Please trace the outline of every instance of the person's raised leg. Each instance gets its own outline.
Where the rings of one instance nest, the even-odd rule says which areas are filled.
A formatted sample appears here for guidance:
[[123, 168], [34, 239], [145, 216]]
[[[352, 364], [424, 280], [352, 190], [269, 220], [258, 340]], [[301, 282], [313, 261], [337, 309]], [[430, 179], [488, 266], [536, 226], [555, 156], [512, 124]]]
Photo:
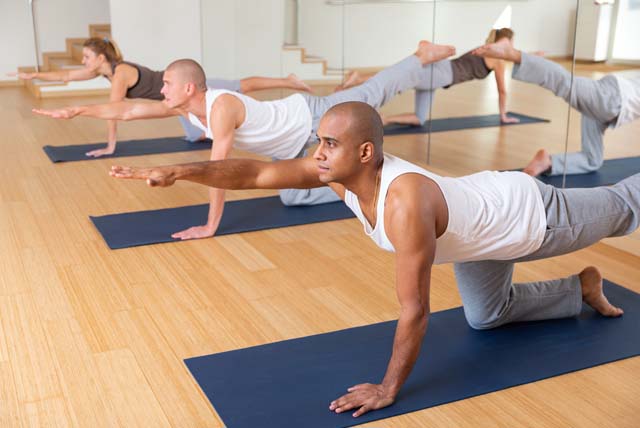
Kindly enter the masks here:
[[315, 108], [311, 111], [314, 119], [321, 117], [328, 109], [337, 104], [349, 101], [359, 101], [364, 102], [377, 109], [403, 91], [417, 87], [423, 79], [424, 72], [423, 67], [453, 55], [456, 49], [451, 46], [438, 45], [425, 41], [421, 41], [416, 52], [398, 63], [379, 72], [362, 84], [346, 90], [335, 93], [325, 97], [318, 97], [317, 101], [309, 104]]
[[[570, 72], [558, 64], [539, 56], [525, 53], [515, 49], [509, 39], [503, 39], [495, 43], [488, 44], [474, 50], [474, 54], [486, 57], [496, 58], [514, 62], [512, 75], [515, 79], [538, 85], [547, 89], [563, 99], [583, 114], [605, 123], [615, 120], [620, 112], [621, 102], [621, 95], [615, 76], [606, 76], [599, 80], [595, 80], [578, 76], [571, 76]], [[573, 90], [570, 89], [573, 82]]]
[[247, 78], [240, 80], [240, 92], [244, 93], [261, 90], [270, 89], [290, 89], [307, 92], [312, 92], [311, 88], [294, 74], [293, 73], [284, 78], [252, 77]]

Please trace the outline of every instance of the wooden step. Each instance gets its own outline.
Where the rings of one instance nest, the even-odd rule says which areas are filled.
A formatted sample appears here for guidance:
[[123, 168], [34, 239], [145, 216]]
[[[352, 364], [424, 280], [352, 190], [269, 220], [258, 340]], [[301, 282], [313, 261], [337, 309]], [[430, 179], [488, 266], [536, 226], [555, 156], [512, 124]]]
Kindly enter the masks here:
[[90, 37], [94, 37], [105, 38], [103, 37], [111, 38], [111, 28], [110, 24], [93, 24], [89, 26], [89, 33]]
[[49, 58], [49, 67], [50, 71], [68, 69], [76, 69], [84, 67], [82, 64], [73, 58], [67, 57], [61, 57], [57, 58]]

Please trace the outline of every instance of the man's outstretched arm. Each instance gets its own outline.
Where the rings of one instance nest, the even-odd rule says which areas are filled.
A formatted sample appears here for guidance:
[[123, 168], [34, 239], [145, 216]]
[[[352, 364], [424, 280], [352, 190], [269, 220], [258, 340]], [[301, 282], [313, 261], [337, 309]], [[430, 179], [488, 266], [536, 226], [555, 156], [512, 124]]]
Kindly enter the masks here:
[[210, 161], [146, 168], [140, 168], [121, 166], [112, 166], [110, 175], [117, 178], [146, 180], [148, 185], [155, 187], [164, 187], [172, 185], [176, 180], [183, 180], [223, 189], [275, 189], [298, 188], [305, 189], [325, 186], [318, 178], [316, 161], [310, 157], [306, 158], [269, 162], [246, 159], [230, 159], [218, 161]]
[[[427, 196], [416, 198], [416, 194], [415, 177], [405, 176], [398, 179], [393, 183], [386, 201], [385, 228], [396, 252], [396, 290], [400, 305], [400, 313], [395, 334], [392, 353], [384, 378], [380, 384], [364, 383], [347, 388], [348, 393], [330, 403], [330, 410], [340, 413], [356, 409], [352, 416], [357, 417], [367, 412], [391, 405], [412, 370], [420, 352], [422, 341], [427, 327], [430, 311], [429, 295], [431, 267], [434, 261], [436, 236], [435, 217]], [[413, 233], [407, 234], [408, 229]]]
[[123, 101], [110, 103], [90, 105], [72, 106], [57, 109], [32, 109], [33, 113], [46, 116], [57, 119], [71, 119], [77, 116], [83, 116], [108, 120], [121, 120], [125, 121], [141, 119], [162, 118], [181, 115], [182, 113], [178, 110], [169, 108], [163, 103], [159, 101], [147, 102], [128, 102]]

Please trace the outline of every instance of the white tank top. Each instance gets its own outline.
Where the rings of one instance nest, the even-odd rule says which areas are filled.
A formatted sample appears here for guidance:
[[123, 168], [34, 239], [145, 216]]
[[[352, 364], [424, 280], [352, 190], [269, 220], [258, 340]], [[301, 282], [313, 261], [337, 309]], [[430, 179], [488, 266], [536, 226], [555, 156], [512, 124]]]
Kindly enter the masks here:
[[448, 208], [449, 218], [446, 230], [436, 241], [435, 264], [484, 260], [508, 260], [531, 254], [541, 246], [546, 231], [546, 216], [540, 191], [533, 178], [521, 172], [504, 172], [486, 171], [459, 178], [441, 177], [392, 155], [385, 154], [382, 170], [377, 210], [377, 224], [373, 228], [368, 222], [362, 212], [356, 195], [347, 189], [345, 193], [345, 202], [363, 224], [366, 233], [380, 247], [388, 251], [395, 251], [385, 232], [384, 220], [385, 200], [389, 186], [400, 175], [414, 173], [422, 175], [434, 181], [442, 191]]
[[232, 91], [209, 89], [206, 94], [206, 107], [207, 127], [195, 115], [189, 113], [189, 121], [204, 132], [208, 138], [213, 139], [211, 128], [209, 123], [212, 105], [220, 95], [229, 94], [241, 100], [245, 108], [245, 120], [235, 131], [234, 147], [251, 152], [279, 159], [290, 159], [295, 157], [303, 148], [310, 136], [312, 125], [312, 119], [310, 110], [304, 98], [299, 94], [295, 94], [280, 100], [270, 101], [258, 101], [252, 98]]
[[625, 124], [640, 118], [640, 75], [630, 78], [614, 75], [617, 79], [621, 95], [621, 109], [614, 127], [619, 127]]

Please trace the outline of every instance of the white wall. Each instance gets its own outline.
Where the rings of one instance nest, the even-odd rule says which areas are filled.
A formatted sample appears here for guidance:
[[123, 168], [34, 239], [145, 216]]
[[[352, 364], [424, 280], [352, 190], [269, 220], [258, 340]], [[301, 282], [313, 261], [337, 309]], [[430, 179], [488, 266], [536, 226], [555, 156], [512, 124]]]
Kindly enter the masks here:
[[0, 0], [0, 44], [1, 48], [0, 63], [0, 80], [16, 80], [15, 78], [6, 76], [6, 73], [13, 72], [20, 66], [35, 66], [35, 47], [33, 42], [32, 27], [29, 12], [28, 0]]
[[202, 0], [203, 65], [208, 77], [214, 77], [235, 79], [256, 75], [275, 77], [281, 75], [281, 55], [285, 30], [285, 0]]
[[174, 60], [182, 58], [191, 58], [201, 62], [201, 33], [200, 0], [110, 0], [111, 25], [113, 38], [119, 45], [125, 59], [130, 61], [139, 63], [153, 69], [161, 70]]
[[[110, 23], [109, 6], [109, 0], [34, 0], [34, 14], [38, 37], [39, 52], [66, 51], [66, 38], [85, 38], [89, 36], [89, 24], [106, 24]], [[13, 0], [2, 0], [3, 4]]]
[[[344, 43], [344, 67], [372, 67], [388, 65], [400, 59], [414, 49], [419, 39], [432, 39], [433, 3], [355, 4], [344, 6], [327, 6], [324, 0], [301, 0], [299, 18], [299, 44], [303, 46], [312, 54], [327, 58], [332, 67], [340, 67], [343, 54], [342, 47]], [[442, 43], [453, 44], [462, 53], [483, 43], [491, 27], [507, 5], [511, 5], [513, 9], [512, 24], [515, 31], [517, 45], [524, 50], [544, 50], [547, 55], [559, 56], [571, 54], [576, 5], [575, 0], [532, 0], [528, 1], [472, 1], [438, 2], [435, 6], [436, 22], [435, 41]], [[343, 12], [345, 29], [344, 42], [342, 38]]]
[[630, 0], [619, 0], [619, 7], [613, 48], [612, 57], [616, 59], [631, 60], [640, 60], [640, 8], [636, 0], [632, 9]]

